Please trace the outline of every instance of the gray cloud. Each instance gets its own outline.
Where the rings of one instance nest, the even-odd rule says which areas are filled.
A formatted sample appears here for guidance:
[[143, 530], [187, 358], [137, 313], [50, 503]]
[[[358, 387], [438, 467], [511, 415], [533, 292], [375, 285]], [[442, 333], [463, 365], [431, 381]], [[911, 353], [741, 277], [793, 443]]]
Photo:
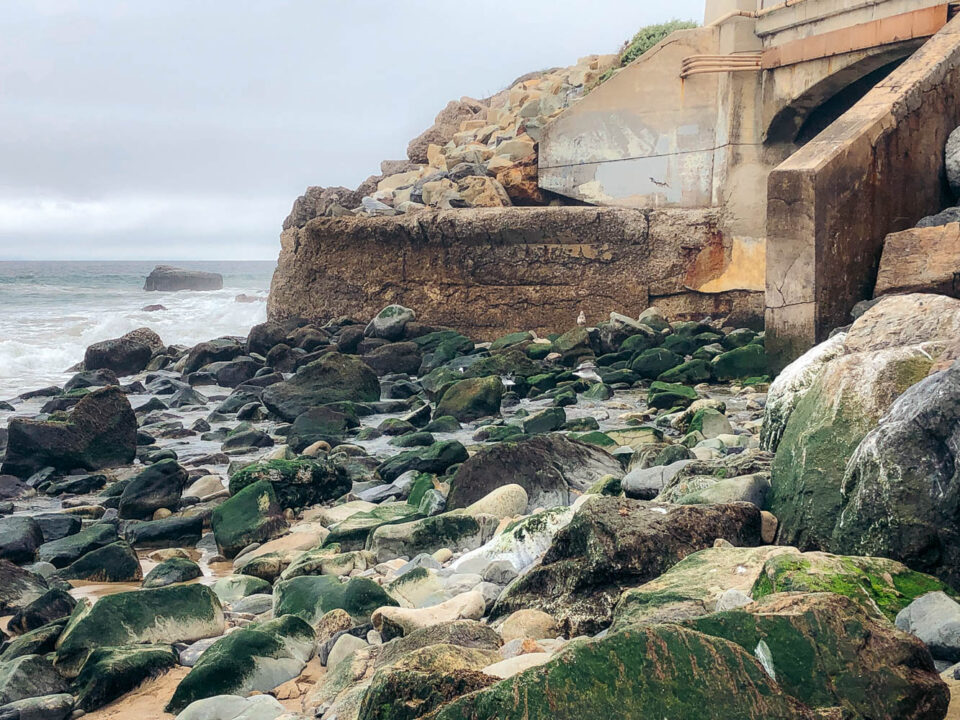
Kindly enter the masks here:
[[308, 185], [354, 185], [377, 171], [380, 159], [404, 157], [407, 140], [426, 128], [447, 101], [462, 95], [488, 97], [528, 70], [571, 64], [590, 52], [613, 52], [638, 26], [675, 17], [700, 19], [703, 1], [679, 0], [668, 7], [631, 0], [488, 2], [264, 0], [4, 0], [0, 8], [4, 39], [0, 49], [0, 258], [232, 258], [275, 258], [280, 224], [295, 197]]

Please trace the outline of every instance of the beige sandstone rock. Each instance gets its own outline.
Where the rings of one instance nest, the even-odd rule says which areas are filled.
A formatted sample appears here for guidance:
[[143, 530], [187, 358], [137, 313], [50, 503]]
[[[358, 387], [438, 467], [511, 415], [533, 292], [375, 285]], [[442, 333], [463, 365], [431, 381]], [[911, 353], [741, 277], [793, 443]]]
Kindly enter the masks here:
[[469, 176], [460, 181], [457, 185], [461, 196], [471, 207], [505, 207], [513, 204], [503, 187], [497, 180], [486, 176]]
[[481, 619], [485, 611], [485, 598], [479, 591], [468, 591], [437, 605], [420, 609], [389, 607], [380, 608], [372, 614], [371, 621], [376, 629], [386, 638], [405, 635], [415, 630], [447, 622], [466, 619], [473, 620]]
[[492, 515], [501, 520], [524, 514], [528, 503], [528, 495], [522, 486], [515, 484], [510, 484], [499, 487], [463, 510], [464, 513], [475, 517], [479, 515]]
[[481, 669], [482, 673], [503, 679], [508, 678], [530, 668], [545, 664], [554, 656], [550, 653], [527, 653], [495, 663]]
[[500, 627], [499, 632], [505, 643], [518, 638], [529, 638], [535, 640], [556, 638], [559, 634], [557, 626], [553, 618], [545, 612], [535, 609], [526, 609], [516, 611], [506, 618]]

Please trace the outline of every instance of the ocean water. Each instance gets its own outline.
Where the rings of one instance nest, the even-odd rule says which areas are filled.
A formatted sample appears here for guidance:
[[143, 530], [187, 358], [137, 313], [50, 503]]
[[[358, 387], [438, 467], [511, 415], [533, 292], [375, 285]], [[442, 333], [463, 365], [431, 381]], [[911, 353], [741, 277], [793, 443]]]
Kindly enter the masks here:
[[[266, 298], [275, 262], [118, 262], [0, 262], [0, 399], [11, 398], [26, 390], [64, 382], [72, 375], [66, 370], [83, 359], [85, 348], [96, 341], [117, 337], [138, 327], [149, 327], [158, 333], [165, 343], [190, 345], [224, 335], [246, 335], [250, 327], [266, 319], [266, 302], [238, 303], [235, 298], [241, 294]], [[225, 288], [212, 292], [143, 292], [145, 277], [158, 264], [222, 273]], [[167, 310], [151, 312], [141, 309], [150, 304], [162, 304]]]

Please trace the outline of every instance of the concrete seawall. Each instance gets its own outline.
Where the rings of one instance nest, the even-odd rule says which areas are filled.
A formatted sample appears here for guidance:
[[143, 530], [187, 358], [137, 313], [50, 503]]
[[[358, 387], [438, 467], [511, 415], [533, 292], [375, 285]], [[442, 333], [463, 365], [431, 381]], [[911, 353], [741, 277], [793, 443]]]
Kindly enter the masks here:
[[653, 302], [675, 319], [725, 316], [735, 310], [742, 316], [762, 317], [762, 293], [742, 291], [708, 293], [693, 291], [730, 272], [730, 260], [740, 252], [721, 237], [716, 210], [645, 211], [619, 208], [575, 207], [546, 207], [433, 211], [384, 218], [322, 217], [282, 232], [280, 260], [272, 284], [268, 311], [271, 318], [299, 316], [322, 320], [343, 315], [369, 317], [390, 302], [414, 307], [423, 323], [450, 325], [474, 337], [489, 339], [512, 330], [562, 331], [572, 326], [581, 310], [591, 323], [603, 321], [611, 310], [635, 316]]

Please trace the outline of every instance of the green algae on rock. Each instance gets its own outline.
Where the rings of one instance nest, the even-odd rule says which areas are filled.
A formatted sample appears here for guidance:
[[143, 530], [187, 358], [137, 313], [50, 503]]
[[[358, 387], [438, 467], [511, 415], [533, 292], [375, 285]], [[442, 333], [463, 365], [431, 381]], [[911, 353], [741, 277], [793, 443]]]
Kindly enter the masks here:
[[247, 486], [221, 504], [213, 511], [211, 523], [217, 546], [226, 557], [231, 558], [235, 556], [245, 547], [255, 542], [263, 542], [279, 535], [287, 526], [272, 485], [268, 480], [259, 480]]
[[114, 647], [136, 643], [159, 643], [189, 642], [222, 634], [225, 628], [224, 616], [219, 600], [210, 588], [196, 584], [120, 593], [101, 598], [94, 604], [84, 598], [79, 602], [57, 643], [56, 666], [65, 677], [76, 677], [90, 653], [98, 647]]
[[74, 689], [77, 699], [77, 707], [88, 712], [100, 708], [139, 686], [143, 681], [157, 676], [177, 664], [177, 655], [169, 645], [144, 644], [97, 648], [88, 657], [74, 683]]
[[500, 376], [487, 376], [489, 377], [469, 378], [453, 383], [443, 394], [436, 405], [436, 416], [451, 416], [460, 422], [470, 422], [482, 417], [499, 415], [504, 388]]
[[294, 615], [283, 615], [273, 620], [239, 629], [221, 638], [203, 653], [188, 675], [181, 681], [166, 708], [166, 712], [177, 713], [194, 701], [219, 695], [238, 695], [245, 696], [254, 691], [268, 692], [284, 682], [298, 676], [314, 652], [315, 632], [309, 623]]
[[269, 482], [272, 486], [280, 507], [296, 509], [336, 499], [350, 490], [351, 484], [344, 470], [331, 462], [306, 458], [298, 458], [291, 460], [283, 460], [279, 459], [262, 461], [244, 467], [231, 476], [229, 486], [231, 494], [235, 495], [248, 486], [261, 481]]
[[361, 623], [368, 621], [370, 614], [379, 607], [394, 606], [398, 604], [380, 585], [366, 578], [352, 578], [345, 582], [331, 575], [305, 576], [279, 581], [274, 588], [274, 616], [294, 615], [314, 625], [326, 613], [335, 609], [343, 609]]

